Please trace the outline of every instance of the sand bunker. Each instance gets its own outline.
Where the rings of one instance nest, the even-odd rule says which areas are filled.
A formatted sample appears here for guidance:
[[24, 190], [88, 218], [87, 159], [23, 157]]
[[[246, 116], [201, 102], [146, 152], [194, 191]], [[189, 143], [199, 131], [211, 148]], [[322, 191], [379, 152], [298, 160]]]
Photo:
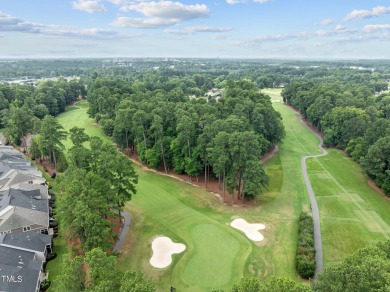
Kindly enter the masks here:
[[259, 231], [265, 229], [265, 225], [261, 224], [254, 224], [248, 223], [245, 219], [239, 218], [234, 220], [233, 220], [230, 225], [234, 228], [239, 230], [245, 233], [245, 234], [250, 240], [255, 241], [261, 241], [265, 238], [264, 237]]
[[167, 267], [171, 264], [172, 260], [172, 254], [177, 254], [183, 252], [186, 248], [184, 244], [178, 243], [174, 243], [171, 239], [167, 237], [159, 236], [154, 239], [152, 243], [152, 248], [153, 254], [151, 260], [150, 258], [150, 263], [153, 267], [158, 268], [163, 268]]

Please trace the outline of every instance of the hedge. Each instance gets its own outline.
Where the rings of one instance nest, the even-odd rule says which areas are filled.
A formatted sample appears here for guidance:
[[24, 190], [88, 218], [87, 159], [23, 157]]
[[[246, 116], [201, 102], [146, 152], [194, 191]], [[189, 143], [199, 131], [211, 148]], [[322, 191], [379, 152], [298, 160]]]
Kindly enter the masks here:
[[296, 257], [296, 271], [302, 278], [306, 279], [313, 278], [315, 272], [316, 266], [315, 256], [314, 237], [314, 228], [312, 216], [308, 213], [303, 210], [299, 217], [298, 226], [298, 237]]

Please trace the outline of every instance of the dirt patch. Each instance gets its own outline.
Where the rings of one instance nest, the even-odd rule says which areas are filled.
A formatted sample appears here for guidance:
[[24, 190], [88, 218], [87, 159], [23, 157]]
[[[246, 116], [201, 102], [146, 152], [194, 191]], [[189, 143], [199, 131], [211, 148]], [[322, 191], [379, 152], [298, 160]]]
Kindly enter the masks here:
[[387, 199], [390, 200], [390, 197], [386, 195], [382, 189], [376, 185], [374, 181], [371, 179], [370, 178], [367, 182], [368, 185], [374, 190], [380, 194]]

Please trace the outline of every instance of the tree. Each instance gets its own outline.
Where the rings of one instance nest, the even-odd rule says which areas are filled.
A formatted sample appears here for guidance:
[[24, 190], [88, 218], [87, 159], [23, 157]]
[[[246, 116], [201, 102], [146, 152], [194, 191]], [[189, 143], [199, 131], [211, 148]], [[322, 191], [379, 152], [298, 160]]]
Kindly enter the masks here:
[[233, 285], [232, 292], [270, 292], [268, 291], [277, 292], [307, 292], [311, 291], [310, 287], [285, 277], [279, 277], [271, 276], [264, 281], [259, 279], [260, 278], [248, 277], [242, 278], [238, 284]]
[[62, 141], [67, 137], [67, 132], [63, 128], [61, 124], [52, 116], [48, 115], [43, 119], [40, 132], [41, 140], [42, 147], [47, 154], [51, 157], [54, 163], [54, 167], [56, 170], [56, 163], [57, 165], [56, 156], [56, 150], [64, 148]]
[[214, 172], [220, 179], [222, 176], [223, 197], [223, 201], [226, 202], [225, 193], [225, 177], [230, 163], [229, 158], [229, 134], [225, 132], [219, 132], [215, 137], [212, 142], [212, 146], [206, 150], [210, 157], [210, 161]]
[[103, 283], [107, 285], [106, 281], [109, 281], [111, 287], [110, 291], [117, 291], [120, 285], [121, 275], [118, 271], [116, 267], [117, 259], [115, 256], [108, 256], [103, 250], [99, 248], [95, 248], [86, 253], [84, 260], [89, 269], [88, 276], [87, 287], [92, 291], [96, 291], [95, 289]]
[[115, 291], [126, 292], [153, 292], [156, 290], [154, 285], [150, 280], [146, 279], [142, 273], [127, 271], [124, 273], [117, 269], [117, 257], [111, 255], [107, 255], [101, 248], [95, 248], [85, 254], [85, 256], [76, 256], [73, 260], [68, 256], [63, 257], [62, 269], [62, 273], [59, 279], [60, 289], [65, 292], [98, 291], [99, 292]]
[[386, 194], [390, 195], [390, 135], [379, 139], [376, 143], [369, 148], [367, 155], [363, 160], [362, 165], [364, 170], [370, 177], [374, 179], [375, 183], [381, 187]]
[[352, 255], [348, 257], [339, 265], [326, 268], [323, 272], [318, 275], [318, 280], [313, 283], [313, 291], [317, 292], [328, 291], [344, 291], [348, 292], [357, 291], [388, 291], [390, 287], [390, 240], [385, 241], [387, 242], [379, 243], [375, 246], [366, 247], [357, 251]]
[[126, 271], [123, 275], [121, 282], [120, 290], [118, 291], [123, 292], [153, 292], [156, 290], [154, 284], [145, 278], [143, 274], [139, 272], [135, 273], [135, 272]]
[[72, 142], [75, 146], [81, 146], [83, 143], [88, 141], [89, 140], [89, 136], [85, 133], [85, 129], [84, 128], [74, 127], [69, 130], [70, 134], [70, 138]]
[[85, 271], [83, 267], [83, 257], [77, 256], [72, 260], [69, 255], [63, 256], [62, 264], [61, 273], [59, 277], [59, 284], [61, 291], [68, 292], [80, 292], [85, 290]]
[[7, 120], [6, 121], [6, 134], [11, 143], [14, 143], [19, 145], [22, 140], [24, 145], [23, 144], [25, 151], [27, 147], [25, 137], [32, 128], [33, 124], [32, 122], [33, 116], [30, 110], [24, 107], [20, 108], [14, 105], [13, 104], [10, 108]]
[[[261, 148], [258, 137], [252, 132], [247, 131], [245, 132], [236, 132], [231, 134], [229, 138], [229, 153], [231, 164], [228, 174], [228, 189], [230, 193], [233, 193], [236, 189], [238, 193], [238, 198], [241, 198], [245, 182], [253, 187], [254, 180], [264, 180], [264, 176], [261, 170], [261, 166], [253, 166], [260, 161], [259, 160], [261, 152]], [[252, 171], [254, 175], [249, 175], [245, 173], [248, 171], [248, 165], [252, 165]], [[258, 192], [253, 192], [252, 195], [254, 195]], [[246, 182], [244, 181], [244, 177], [246, 178]]]
[[155, 113], [153, 116], [153, 120], [151, 126], [152, 135], [155, 139], [156, 143], [158, 141], [160, 145], [160, 151], [163, 162], [164, 170], [166, 174], [167, 172], [167, 167], [165, 159], [165, 152], [163, 142], [164, 134], [163, 123], [163, 119], [159, 115]]

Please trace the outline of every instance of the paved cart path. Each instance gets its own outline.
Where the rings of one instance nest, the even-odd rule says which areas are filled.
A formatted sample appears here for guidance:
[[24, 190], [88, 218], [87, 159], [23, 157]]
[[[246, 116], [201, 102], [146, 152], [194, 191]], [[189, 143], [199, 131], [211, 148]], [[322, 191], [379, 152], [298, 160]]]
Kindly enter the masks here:
[[125, 211], [122, 211], [121, 214], [123, 216], [124, 220], [124, 224], [118, 239], [114, 247], [113, 252], [120, 252], [121, 247], [123, 244], [128, 233], [131, 223], [131, 218], [129, 214]]
[[323, 258], [322, 243], [322, 239], [320, 225], [320, 219], [318, 206], [314, 192], [307, 172], [306, 161], [309, 158], [319, 157], [327, 155], [329, 153], [323, 147], [323, 141], [322, 137], [315, 132], [303, 122], [302, 118], [301, 121], [313, 134], [319, 138], [320, 142], [318, 146], [321, 149], [322, 153], [317, 155], [304, 156], [301, 160], [301, 166], [304, 179], [308, 193], [310, 199], [312, 212], [314, 225], [314, 241], [316, 252], [316, 266], [315, 277], [323, 270]]

